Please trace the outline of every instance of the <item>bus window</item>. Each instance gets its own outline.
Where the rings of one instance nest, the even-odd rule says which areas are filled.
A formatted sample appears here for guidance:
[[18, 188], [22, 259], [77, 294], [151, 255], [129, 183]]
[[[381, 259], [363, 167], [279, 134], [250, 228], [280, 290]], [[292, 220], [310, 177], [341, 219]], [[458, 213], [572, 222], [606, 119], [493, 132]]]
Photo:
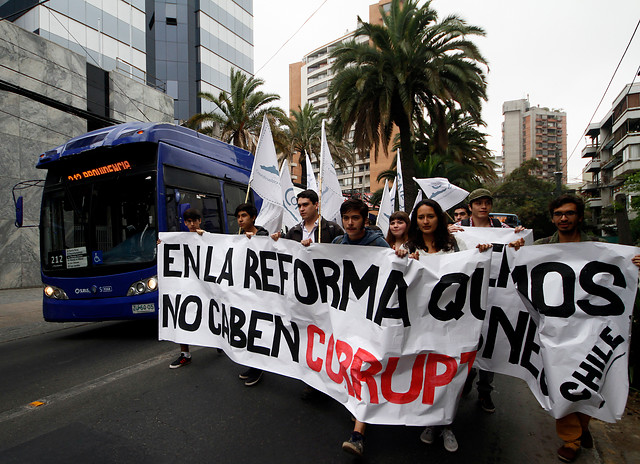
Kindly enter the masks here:
[[253, 203], [252, 195], [249, 195], [248, 201], [246, 195], [247, 190], [246, 186], [242, 186], [229, 183], [224, 183], [224, 189], [226, 206], [228, 229], [228, 233], [236, 233], [239, 231], [237, 220], [234, 213], [237, 206], [247, 201]]
[[183, 222], [182, 215], [185, 210], [189, 208], [196, 208], [202, 213], [202, 222], [201, 226], [203, 230], [213, 233], [224, 233], [222, 225], [220, 198], [213, 195], [198, 193], [182, 189], [166, 187], [167, 209], [167, 231], [188, 231]]

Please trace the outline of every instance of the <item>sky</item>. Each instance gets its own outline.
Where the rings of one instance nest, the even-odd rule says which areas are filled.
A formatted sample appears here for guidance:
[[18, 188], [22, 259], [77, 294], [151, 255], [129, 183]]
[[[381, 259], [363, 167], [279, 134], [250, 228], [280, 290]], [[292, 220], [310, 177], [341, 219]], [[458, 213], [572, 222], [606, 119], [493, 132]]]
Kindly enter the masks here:
[[[528, 97], [531, 104], [567, 112], [568, 182], [580, 182], [582, 169], [587, 162], [581, 158], [581, 151], [585, 144], [583, 134], [604, 94], [604, 99], [592, 122], [600, 122], [626, 84], [632, 82], [640, 65], [640, 29], [636, 34], [606, 94], [606, 89], [640, 19], [640, 0], [482, 0], [433, 0], [432, 5], [442, 18], [454, 13], [469, 23], [483, 28], [487, 36], [473, 39], [489, 63], [488, 82], [488, 99], [483, 108], [483, 118], [487, 124], [488, 147], [496, 153], [501, 151], [502, 102]], [[263, 90], [281, 95], [280, 107], [288, 109], [288, 64], [300, 61], [304, 55], [356, 28], [358, 15], [368, 22], [369, 6], [378, 0], [254, 0], [254, 59], [256, 76], [266, 81]]]

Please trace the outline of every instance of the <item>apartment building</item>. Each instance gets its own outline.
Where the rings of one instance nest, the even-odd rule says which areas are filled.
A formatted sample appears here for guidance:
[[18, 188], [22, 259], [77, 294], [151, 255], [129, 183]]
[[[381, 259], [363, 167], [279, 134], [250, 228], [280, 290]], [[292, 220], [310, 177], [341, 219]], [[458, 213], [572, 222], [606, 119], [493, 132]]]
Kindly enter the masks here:
[[601, 227], [609, 225], [613, 221], [603, 217], [603, 210], [613, 205], [616, 195], [625, 194], [627, 207], [630, 203], [630, 193], [625, 191], [623, 185], [626, 178], [632, 173], [640, 169], [640, 83], [626, 85], [614, 100], [611, 108], [602, 120], [598, 123], [591, 124], [587, 130], [586, 135], [588, 142], [582, 150], [582, 158], [590, 159], [583, 171], [583, 178], [584, 182], [581, 191], [585, 199], [586, 206], [590, 209], [593, 222]]
[[502, 165], [502, 175], [506, 176], [528, 159], [538, 159], [542, 165], [540, 177], [553, 181], [555, 177], [554, 173], [561, 170], [563, 183], [567, 183], [567, 148], [566, 115], [563, 111], [535, 106], [531, 106], [528, 99], [505, 101], [503, 105], [502, 146], [502, 156], [495, 159]]
[[[289, 69], [289, 101], [291, 110], [297, 110], [310, 102], [318, 111], [326, 112], [329, 106], [328, 92], [333, 76], [331, 69], [333, 62], [330, 56], [333, 50], [343, 42], [354, 39], [354, 32], [352, 31], [313, 50], [303, 57], [302, 61], [290, 64]], [[383, 183], [377, 182], [377, 177], [381, 172], [390, 168], [394, 155], [390, 150], [388, 158], [380, 147], [377, 159], [374, 152], [358, 155], [355, 164], [344, 169], [336, 168], [338, 178], [344, 194], [369, 194], [382, 187]], [[369, 23], [382, 24], [382, 16], [379, 11], [381, 6], [385, 12], [389, 9], [391, 0], [381, 0], [369, 6]], [[295, 157], [292, 163], [292, 178], [294, 182], [301, 182], [302, 169]], [[319, 173], [319, 166], [315, 158], [311, 156], [314, 172]]]

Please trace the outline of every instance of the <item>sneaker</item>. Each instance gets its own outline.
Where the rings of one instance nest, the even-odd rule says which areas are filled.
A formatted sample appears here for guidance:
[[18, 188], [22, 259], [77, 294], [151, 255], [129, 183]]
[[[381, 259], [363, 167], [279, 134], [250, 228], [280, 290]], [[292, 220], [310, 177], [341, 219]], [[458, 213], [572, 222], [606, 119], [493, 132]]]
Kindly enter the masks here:
[[469, 373], [465, 381], [465, 383], [461, 393], [462, 397], [467, 397], [470, 392], [473, 386], [473, 382], [477, 374], [477, 373], [476, 369], [472, 369]]
[[443, 439], [444, 447], [448, 452], [454, 452], [458, 450], [458, 444], [454, 434], [451, 429], [447, 427], [443, 430], [441, 435]]
[[172, 369], [179, 368], [187, 365], [191, 363], [191, 357], [185, 357], [181, 352], [181, 354], [175, 361], [171, 363], [169, 367]]
[[584, 430], [582, 434], [580, 439], [581, 445], [584, 448], [589, 449], [593, 448], [594, 443], [593, 442], [593, 438], [589, 430], [587, 429], [588, 430]]
[[434, 427], [430, 426], [427, 426], [421, 434], [420, 436], [420, 440], [424, 443], [428, 444], [432, 444], [435, 440], [435, 432]]
[[263, 374], [263, 371], [258, 369], [253, 369], [253, 370], [250, 375], [246, 380], [245, 382], [245, 386], [252, 386], [256, 384], [260, 381]]
[[558, 449], [557, 454], [558, 457], [561, 461], [570, 463], [574, 461], [577, 457], [579, 449], [575, 449], [567, 446], [563, 446]]
[[344, 451], [357, 456], [362, 456], [364, 451], [364, 437], [358, 432], [353, 431], [348, 441], [343, 442], [342, 447], [343, 451]]
[[494, 413], [495, 411], [495, 406], [491, 398], [490, 394], [486, 394], [480, 395], [478, 400], [479, 404], [479, 405], [485, 412], [490, 413]]
[[248, 368], [247, 370], [243, 372], [238, 375], [239, 379], [244, 380], [248, 379], [251, 376], [253, 368]]

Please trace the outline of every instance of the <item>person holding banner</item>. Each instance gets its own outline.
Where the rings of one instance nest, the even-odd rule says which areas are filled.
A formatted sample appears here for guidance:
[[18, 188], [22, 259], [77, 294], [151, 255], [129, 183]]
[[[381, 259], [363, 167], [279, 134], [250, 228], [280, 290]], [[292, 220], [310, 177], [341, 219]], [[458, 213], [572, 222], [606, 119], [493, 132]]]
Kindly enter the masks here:
[[[581, 230], [584, 216], [584, 202], [578, 197], [566, 194], [562, 195], [551, 201], [549, 208], [551, 219], [557, 230], [552, 236], [540, 239], [534, 242], [534, 245], [545, 244], [598, 241], [604, 241], [597, 237], [590, 236]], [[556, 431], [558, 436], [564, 443], [557, 451], [558, 458], [564, 462], [574, 462], [581, 448], [593, 448], [593, 439], [589, 430], [590, 415], [579, 412], [574, 412], [556, 420]], [[635, 265], [640, 267], [640, 255], [636, 255], [631, 259]]]
[[[468, 197], [468, 207], [471, 214], [468, 219], [462, 219], [449, 229], [451, 232], [462, 231], [462, 228], [456, 226], [479, 227], [494, 227], [509, 228], [511, 227], [495, 218], [490, 218], [493, 202], [493, 197], [490, 191], [484, 188], [479, 188], [471, 192]], [[493, 384], [494, 373], [479, 369], [479, 378], [477, 383], [478, 397], [478, 403], [483, 410], [488, 413], [495, 413], [495, 407], [491, 397], [491, 393], [493, 389]], [[470, 374], [463, 390], [463, 396], [467, 395], [471, 389], [476, 375], [476, 369], [473, 369]], [[519, 226], [515, 228], [515, 232], [521, 232], [525, 227]]]
[[[183, 214], [183, 220], [186, 227], [188, 228], [189, 232], [195, 232], [201, 235], [205, 232], [200, 228], [202, 219], [201, 213], [196, 208], [187, 208]], [[191, 364], [191, 356], [189, 344], [180, 344], [181, 354], [176, 360], [171, 363], [169, 367], [173, 369], [179, 368]], [[158, 244], [161, 242], [158, 238]]]
[[[444, 212], [438, 203], [430, 199], [425, 199], [417, 203], [412, 214], [408, 233], [409, 241], [396, 253], [401, 257], [409, 253], [411, 258], [419, 259], [430, 254], [440, 254], [451, 253], [467, 249], [466, 244], [460, 239], [449, 232], [447, 220]], [[434, 426], [426, 426], [420, 437], [421, 441], [427, 444], [433, 444], [438, 431], [442, 437], [445, 449], [450, 452], [455, 452], [458, 448], [458, 444], [450, 425], [442, 427]], [[482, 252], [491, 248], [491, 244], [480, 244], [476, 247]]]
[[[263, 227], [255, 225], [255, 221], [258, 213], [256, 207], [249, 203], [243, 203], [238, 205], [234, 214], [241, 230], [249, 239], [253, 236], [268, 236], [269, 232]], [[264, 371], [256, 368], [250, 367], [247, 370], [239, 374], [239, 378], [245, 381], [245, 386], [252, 386], [256, 384], [260, 381]]]
[[[331, 243], [334, 238], [345, 233], [337, 223], [324, 219], [318, 215], [319, 201], [318, 194], [312, 190], [306, 190], [297, 194], [297, 200], [299, 212], [302, 218], [302, 222], [291, 228], [285, 236], [286, 239], [295, 240], [306, 246], [312, 243], [318, 243], [319, 228], [320, 230], [321, 243]], [[271, 236], [276, 239], [275, 235], [281, 236], [278, 233]]]
[[403, 211], [396, 211], [389, 217], [389, 229], [386, 238], [387, 243], [395, 250], [399, 249], [408, 241], [408, 231], [411, 220], [408, 214]]
[[[391, 248], [383, 237], [382, 232], [378, 230], [373, 230], [366, 227], [366, 220], [369, 210], [368, 206], [361, 199], [351, 198], [342, 203], [340, 207], [340, 212], [344, 229], [346, 233], [335, 238], [332, 243], [337, 244], [350, 245], [373, 246], [387, 248]], [[366, 424], [363, 422], [355, 420], [354, 428], [349, 439], [342, 444], [342, 449], [347, 452], [358, 456], [362, 456], [364, 451], [364, 435]]]

